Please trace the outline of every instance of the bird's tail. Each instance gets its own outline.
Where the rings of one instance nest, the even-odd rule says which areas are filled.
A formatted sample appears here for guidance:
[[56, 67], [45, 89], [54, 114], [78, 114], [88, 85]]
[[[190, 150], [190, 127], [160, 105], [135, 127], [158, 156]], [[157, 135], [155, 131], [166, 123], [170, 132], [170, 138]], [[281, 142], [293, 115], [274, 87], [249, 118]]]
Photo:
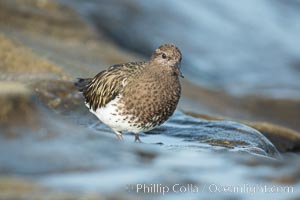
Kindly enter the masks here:
[[86, 79], [82, 78], [78, 78], [76, 82], [75, 81], [75, 86], [77, 87], [80, 92], [84, 92], [84, 91], [91, 81], [93, 79], [89, 78]]

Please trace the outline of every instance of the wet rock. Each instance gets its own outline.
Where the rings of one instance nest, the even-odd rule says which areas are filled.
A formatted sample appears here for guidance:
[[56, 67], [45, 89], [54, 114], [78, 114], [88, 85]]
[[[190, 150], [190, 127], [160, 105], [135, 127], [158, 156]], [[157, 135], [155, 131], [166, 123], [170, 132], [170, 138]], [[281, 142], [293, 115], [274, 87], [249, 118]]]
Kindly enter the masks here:
[[20, 200], [46, 200], [50, 199], [55, 200], [74, 200], [78, 199], [95, 200], [100, 198], [100, 196], [98, 195], [92, 194], [86, 195], [88, 194], [77, 194], [77, 195], [64, 192], [54, 191], [52, 191], [36, 183], [28, 178], [20, 178], [14, 177], [16, 178], [8, 177], [1, 177], [0, 180], [0, 199], [11, 200], [17, 199]]
[[[4, 0], [0, 2], [0, 34], [2, 43], [11, 43], [8, 48], [0, 43], [0, 48], [9, 51], [1, 51], [2, 55], [0, 58], [12, 58], [5, 63], [13, 64], [11, 68], [5, 67], [5, 71], [15, 72], [12, 74], [0, 74], [0, 79], [5, 79], [16, 80], [34, 78], [45, 79], [51, 76], [51, 70], [56, 71], [51, 79], [56, 79], [57, 73], [61, 73], [58, 77], [64, 76], [63, 79], [66, 80], [72, 76], [72, 78], [81, 77], [88, 77], [94, 75], [112, 64], [137, 60], [137, 56], [116, 46], [113, 42], [108, 39], [88, 23], [72, 8], [56, 1], [40, 0], [28, 0], [24, 1], [14, 0]], [[39, 66], [34, 72], [41, 71], [50, 73], [46, 74], [29, 73]], [[28, 69], [28, 72], [24, 71], [21, 69]], [[50, 70], [49, 68], [59, 68]], [[19, 66], [20, 68], [13, 66]]]
[[68, 112], [78, 110], [78, 107], [81, 107], [83, 99], [81, 95], [77, 90], [75, 86], [73, 81], [64, 82], [66, 81], [48, 80], [50, 81], [39, 81], [32, 84], [30, 86], [36, 93], [38, 97], [42, 104], [46, 106], [49, 110], [55, 111], [58, 113], [63, 114], [67, 114]]
[[231, 121], [213, 121], [199, 120], [189, 116], [182, 114], [184, 113], [177, 112], [167, 123], [153, 132], [157, 132], [161, 134], [165, 134], [169, 136], [177, 137], [181, 138], [185, 141], [191, 142], [191, 145], [197, 143], [208, 144], [214, 147], [222, 147], [228, 150], [237, 151], [246, 151], [261, 155], [274, 157], [277, 158], [281, 158], [277, 150], [269, 140], [256, 130], [241, 124]]
[[254, 128], [259, 131], [271, 141], [276, 147], [280, 152], [290, 152], [288, 151], [294, 152], [298, 152], [300, 148], [300, 133], [290, 129], [276, 125], [268, 123], [260, 122], [241, 122], [249, 126]]
[[[189, 195], [194, 198], [235, 198], [245, 197], [245, 194], [213, 194], [205, 187], [212, 183], [220, 185], [265, 184], [269, 186], [274, 183], [291, 183], [295, 188], [295, 196], [299, 195], [298, 177], [292, 180], [290, 178], [298, 174], [296, 163], [300, 161], [297, 155], [291, 158], [280, 160], [272, 159], [278, 156], [278, 152], [270, 142], [257, 131], [239, 123], [227, 121], [209, 121], [196, 119], [177, 112], [170, 121], [149, 133], [140, 135], [144, 144], [133, 144], [134, 136], [124, 133], [125, 141], [119, 143], [110, 129], [93, 116], [84, 105], [81, 95], [75, 90], [73, 82], [76, 77], [90, 77], [111, 64], [137, 60], [141, 58], [120, 48], [102, 36], [101, 32], [97, 32], [81, 19], [79, 15], [71, 9], [57, 3], [59, 1], [35, 0], [18, 1], [2, 0], [0, 4], [0, 43], [0, 78], [6, 82], [0, 82], [0, 103], [5, 106], [0, 106], [0, 199], [137, 199], [159, 198], [161, 194], [149, 194], [129, 191], [131, 184], [142, 183], [159, 183], [171, 187], [175, 184], [195, 184], [201, 192]], [[186, 199], [186, 193], [173, 193], [163, 196], [170, 199]], [[185, 91], [199, 95], [193, 87], [188, 87]], [[224, 104], [219, 103], [218, 108], [226, 110], [227, 100]], [[279, 194], [267, 194], [270, 197], [278, 198]], [[193, 100], [200, 101], [203, 96], [196, 96]], [[207, 101], [213, 102], [216, 96], [211, 96]], [[267, 196], [263, 194], [255, 194], [257, 198]], [[286, 194], [280, 194], [283, 198], [291, 197]], [[183, 100], [183, 104], [187, 105], [190, 101]], [[222, 95], [217, 97], [222, 100], [226, 100]], [[268, 130], [263, 124], [261, 130]], [[292, 141], [286, 140], [286, 145]], [[132, 9], [136, 8], [134, 2]]]
[[2, 105], [0, 109], [0, 123], [1, 135], [4, 135], [6, 137], [12, 137], [18, 134], [26, 134], [22, 133], [13, 131], [10, 127], [20, 126], [24, 128], [29, 127], [34, 127], [39, 122], [39, 118], [36, 112], [37, 111], [34, 102], [36, 100], [32, 91], [20, 83], [8, 82], [0, 82], [0, 105]]
[[58, 3], [54, 1], [44, 0], [26, 0], [22, 1], [18, 0], [2, 0], [0, 3], [0, 27], [5, 28], [11, 29], [12, 27], [21, 30], [25, 30], [41, 34], [63, 38], [67, 40], [78, 40], [80, 39], [84, 41], [97, 37], [95, 33], [88, 24], [83, 21], [76, 12], [68, 7]]
[[[259, 131], [273, 143], [280, 152], [297, 151], [299, 151], [300, 145], [300, 133], [297, 132], [287, 128], [276, 125], [270, 123], [262, 122], [257, 122], [241, 121], [241, 123], [245, 124]], [[188, 115], [203, 119], [210, 120], [226, 120], [226, 118], [222, 117], [218, 117], [200, 114], [195, 113], [187, 112]]]
[[4, 35], [0, 34], [0, 61], [1, 59], [0, 66], [0, 80], [7, 80], [14, 81], [12, 80], [26, 81], [42, 79], [67, 79], [67, 75], [58, 67], [47, 60], [41, 58], [33, 53], [30, 49], [25, 47], [21, 44], [17, 42], [12, 40]]
[[182, 104], [182, 110], [200, 113], [207, 113], [210, 115], [215, 116], [219, 115], [228, 117], [234, 119], [239, 119], [247, 121], [262, 121], [275, 124], [299, 131], [300, 118], [298, 117], [300, 112], [300, 101], [296, 99], [286, 99], [282, 98], [274, 99], [260, 96], [234, 97], [227, 94], [222, 91], [214, 91], [202, 86], [197, 86], [187, 81], [183, 82], [183, 98], [189, 102], [189, 104]]

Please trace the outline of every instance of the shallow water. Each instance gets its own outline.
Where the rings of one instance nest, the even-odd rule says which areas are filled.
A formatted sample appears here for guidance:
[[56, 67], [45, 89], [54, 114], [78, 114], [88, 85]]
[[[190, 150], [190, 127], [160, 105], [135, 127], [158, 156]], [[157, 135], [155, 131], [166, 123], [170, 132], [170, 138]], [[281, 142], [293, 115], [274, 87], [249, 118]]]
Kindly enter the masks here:
[[[165, 124], [149, 133], [140, 136], [144, 143], [138, 144], [133, 142], [134, 136], [126, 133], [124, 142], [118, 141], [110, 129], [102, 124], [83, 108], [63, 116], [43, 110], [44, 114], [49, 113], [42, 118], [47, 120], [42, 122], [40, 131], [21, 130], [23, 135], [15, 138], [7, 138], [2, 136], [0, 142], [1, 160], [0, 164], [1, 174], [10, 174], [38, 184], [54, 191], [80, 195], [85, 194], [99, 195], [106, 198], [112, 197], [149, 199], [154, 198], [165, 198], [178, 199], [189, 197], [194, 200], [200, 197], [229, 198], [240, 198], [247, 199], [271, 196], [281, 199], [299, 195], [299, 184], [281, 182], [279, 178], [293, 174], [299, 164], [299, 157], [281, 159], [277, 151], [269, 141], [255, 130], [235, 122], [205, 121], [186, 116], [178, 112]], [[266, 188], [274, 187], [283, 188], [280, 192], [271, 193], [259, 188]], [[159, 191], [154, 192], [154, 184], [158, 185]], [[216, 143], [211, 140], [220, 141], [224, 143]], [[291, 164], [295, 166], [290, 169]], [[182, 187], [182, 191], [177, 190]], [[188, 187], [193, 189], [183, 189]]]

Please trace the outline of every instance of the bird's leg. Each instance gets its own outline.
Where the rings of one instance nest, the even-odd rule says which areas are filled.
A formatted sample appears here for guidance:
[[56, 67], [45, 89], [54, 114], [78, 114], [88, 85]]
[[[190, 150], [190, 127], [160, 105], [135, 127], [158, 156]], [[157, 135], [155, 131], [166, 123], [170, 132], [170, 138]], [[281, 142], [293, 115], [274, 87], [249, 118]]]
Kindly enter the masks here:
[[117, 131], [114, 131], [119, 140], [124, 140], [122, 135], [121, 132]]
[[141, 141], [139, 137], [139, 133], [134, 133], [135, 135], [135, 142], [137, 143], [141, 143]]

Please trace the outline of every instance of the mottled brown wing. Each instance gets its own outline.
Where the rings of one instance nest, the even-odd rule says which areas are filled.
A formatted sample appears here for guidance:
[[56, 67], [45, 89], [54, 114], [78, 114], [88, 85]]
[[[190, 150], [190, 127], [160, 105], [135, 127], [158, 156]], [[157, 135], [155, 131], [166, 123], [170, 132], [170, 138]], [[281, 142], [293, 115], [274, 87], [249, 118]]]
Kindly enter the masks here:
[[82, 91], [86, 101], [89, 105], [90, 109], [97, 110], [97, 109], [105, 106], [109, 102], [115, 98], [119, 94], [123, 87], [127, 79], [137, 74], [142, 70], [144, 66], [144, 62], [132, 62], [124, 64], [114, 65], [96, 75], [94, 78], [90, 79]]

